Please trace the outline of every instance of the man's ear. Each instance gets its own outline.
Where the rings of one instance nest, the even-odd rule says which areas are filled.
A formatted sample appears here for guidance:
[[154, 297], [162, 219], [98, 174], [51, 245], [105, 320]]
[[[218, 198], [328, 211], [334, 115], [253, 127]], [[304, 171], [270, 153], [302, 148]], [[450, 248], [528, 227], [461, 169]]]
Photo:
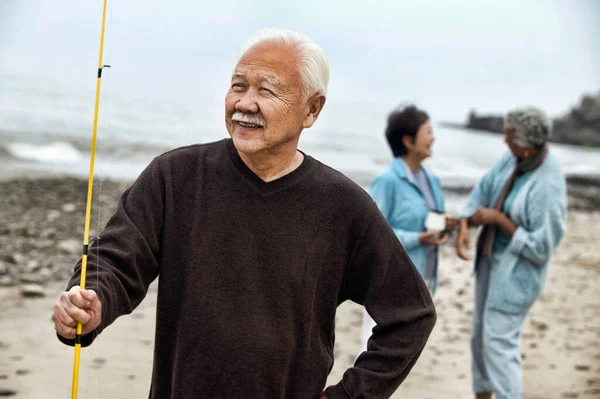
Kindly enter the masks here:
[[303, 122], [303, 128], [310, 128], [314, 124], [318, 117], [325, 104], [326, 100], [325, 96], [321, 94], [316, 94], [308, 103], [309, 109], [307, 114]]

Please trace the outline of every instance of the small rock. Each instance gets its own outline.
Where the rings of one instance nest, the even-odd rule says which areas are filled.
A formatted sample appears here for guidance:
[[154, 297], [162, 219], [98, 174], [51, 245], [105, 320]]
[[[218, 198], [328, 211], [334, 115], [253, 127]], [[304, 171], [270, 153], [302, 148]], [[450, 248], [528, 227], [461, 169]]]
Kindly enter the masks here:
[[61, 212], [57, 210], [50, 210], [47, 215], [47, 220], [50, 222], [52, 222], [61, 217]]
[[29, 273], [35, 272], [36, 271], [40, 269], [41, 265], [39, 261], [34, 259], [30, 259], [32, 260], [29, 260], [25, 267], [25, 270]]
[[5, 275], [0, 277], [0, 287], [8, 287], [16, 285], [16, 281], [10, 276], [9, 275]]
[[69, 255], [71, 255], [79, 253], [82, 249], [82, 245], [80, 241], [75, 239], [71, 239], [67, 240], [63, 240], [58, 243], [57, 248], [63, 253]]
[[43, 287], [38, 284], [26, 284], [21, 286], [21, 293], [23, 297], [29, 298], [44, 297], [45, 293]]
[[41, 249], [45, 249], [50, 248], [54, 249], [55, 244], [55, 240], [51, 239], [41, 239], [37, 241], [36, 240], [37, 248]]
[[579, 371], [588, 371], [592, 368], [588, 365], [575, 365], [575, 369]]
[[0, 396], [7, 397], [11, 396], [15, 396], [16, 395], [16, 391], [11, 390], [2, 388], [0, 388]]
[[69, 203], [62, 205], [62, 210], [67, 213], [75, 212], [76, 208], [75, 204]]
[[45, 281], [44, 277], [36, 273], [25, 273], [20, 276], [19, 275], [19, 280], [21, 283], [28, 284], [36, 284], [40, 285], [44, 283]]
[[95, 364], [98, 365], [105, 365], [107, 362], [107, 360], [103, 358], [95, 358], [91, 361]]
[[535, 327], [537, 331], [545, 331], [548, 329], [548, 325], [546, 323], [542, 322], [540, 322], [532, 321], [531, 324]]
[[18, 369], [17, 371], [16, 369], [16, 374], [19, 375], [25, 375], [29, 374], [30, 371], [26, 369]]
[[16, 254], [9, 255], [8, 259], [9, 263], [18, 264], [24, 264], [26, 259], [24, 255], [19, 253], [14, 253]]
[[56, 237], [56, 229], [52, 228], [47, 228], [40, 231], [40, 237], [44, 239]]
[[42, 268], [42, 269], [38, 271], [38, 275], [44, 280], [42, 281], [49, 281], [52, 276], [52, 271], [48, 268]]
[[21, 233], [23, 237], [25, 237], [30, 238], [35, 236], [36, 230], [33, 226], [26, 226], [22, 229]]
[[447, 278], [442, 280], [441, 280], [439, 284], [439, 288], [440, 287], [450, 286], [451, 284], [451, 280]]
[[14, 264], [16, 264], [16, 262], [13, 256], [11, 255], [0, 254], [0, 261], [7, 263]]

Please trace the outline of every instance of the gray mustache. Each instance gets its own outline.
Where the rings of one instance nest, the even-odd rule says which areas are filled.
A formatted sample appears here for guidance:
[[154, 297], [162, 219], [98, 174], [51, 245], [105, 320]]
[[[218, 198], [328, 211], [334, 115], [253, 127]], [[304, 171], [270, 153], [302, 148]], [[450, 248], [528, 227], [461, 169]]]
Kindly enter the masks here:
[[232, 119], [233, 121], [253, 124], [257, 125], [264, 126], [265, 122], [263, 118], [261, 116], [254, 114], [249, 114], [238, 111], [237, 111], [233, 113]]

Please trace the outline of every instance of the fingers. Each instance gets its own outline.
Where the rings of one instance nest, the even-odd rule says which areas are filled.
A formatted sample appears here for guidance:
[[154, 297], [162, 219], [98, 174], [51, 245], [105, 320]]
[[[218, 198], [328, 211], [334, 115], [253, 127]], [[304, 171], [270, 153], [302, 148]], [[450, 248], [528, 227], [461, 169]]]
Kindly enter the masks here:
[[55, 330], [61, 335], [66, 338], [73, 338], [75, 335], [75, 328], [78, 323], [86, 324], [93, 316], [86, 311], [94, 304], [99, 307], [99, 302], [95, 293], [91, 294], [89, 292], [82, 295], [82, 290], [77, 285], [67, 292], [63, 293], [55, 305], [53, 317]]
[[461, 259], [466, 261], [470, 260], [470, 257], [464, 254], [462, 250], [457, 250], [457, 254]]
[[465, 251], [465, 247], [467, 250], [471, 248], [470, 247], [468, 236], [467, 238], [462, 237], [457, 240], [457, 244], [456, 248], [457, 250], [457, 254], [461, 259], [466, 260], [470, 260], [470, 257], [466, 255]]
[[469, 235], [467, 231], [461, 229], [457, 237], [455, 242], [455, 246], [456, 252], [458, 257], [464, 260], [471, 260], [465, 253], [465, 249], [470, 250], [470, 239]]
[[96, 292], [93, 290], [85, 289], [80, 291], [82, 296], [83, 297], [87, 300], [91, 302], [98, 299]]
[[86, 308], [93, 310], [98, 310], [101, 306], [101, 305], [100, 301], [96, 292], [92, 290], [83, 290], [81, 291], [82, 297], [90, 304]]
[[427, 245], [433, 243], [433, 242], [435, 239], [435, 233], [431, 232], [424, 232], [419, 234], [419, 242], [423, 245]]
[[456, 252], [458, 257], [464, 260], [469, 260], [467, 256], [465, 255], [463, 247], [461, 243], [457, 242], [456, 248]]
[[447, 242], [449, 238], [449, 236], [448, 234], [444, 234], [443, 236], [438, 239], [437, 239], [433, 242], [437, 245], [441, 245]]
[[90, 301], [83, 297], [83, 292], [86, 290], [81, 290], [80, 286], [73, 286], [68, 292], [63, 294], [63, 297], [66, 293], [68, 301], [67, 299], [66, 303], [67, 302], [81, 309], [86, 308], [90, 306]]
[[76, 333], [76, 328], [77, 322], [71, 317], [68, 314], [59, 301], [55, 304], [55, 308], [53, 316], [54, 327], [57, 332], [58, 333], [65, 338], [70, 339], [75, 337]]

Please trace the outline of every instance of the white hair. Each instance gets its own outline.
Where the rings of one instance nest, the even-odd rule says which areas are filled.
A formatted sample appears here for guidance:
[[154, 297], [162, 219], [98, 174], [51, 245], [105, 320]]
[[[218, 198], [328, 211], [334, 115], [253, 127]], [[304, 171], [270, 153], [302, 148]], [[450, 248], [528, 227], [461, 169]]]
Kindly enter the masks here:
[[300, 59], [300, 63], [298, 67], [300, 76], [303, 83], [303, 96], [305, 100], [316, 93], [326, 95], [329, 81], [329, 66], [325, 52], [319, 45], [303, 34], [283, 29], [265, 28], [257, 32], [244, 43], [239, 53], [237, 63], [249, 49], [258, 44], [264, 42], [278, 42], [283, 43], [297, 50]]
[[547, 142], [551, 134], [552, 128], [552, 122], [542, 110], [536, 107], [530, 106], [526, 106], [509, 111], [504, 118], [504, 125], [515, 129], [515, 144], [521, 147], [541, 147]]

